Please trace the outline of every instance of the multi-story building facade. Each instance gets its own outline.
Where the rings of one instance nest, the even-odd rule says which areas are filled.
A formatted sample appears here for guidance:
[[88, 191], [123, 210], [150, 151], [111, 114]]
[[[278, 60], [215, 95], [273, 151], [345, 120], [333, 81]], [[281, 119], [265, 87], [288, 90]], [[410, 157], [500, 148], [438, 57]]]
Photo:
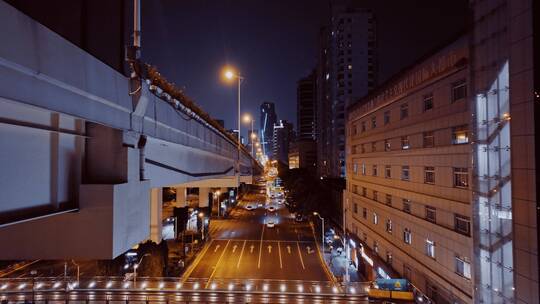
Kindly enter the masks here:
[[263, 102], [260, 107], [260, 143], [262, 147], [263, 154], [269, 158], [273, 158], [273, 128], [277, 121], [277, 116], [275, 110], [275, 104], [272, 102]]
[[321, 135], [318, 146], [319, 161], [318, 159], [319, 175], [324, 176], [341, 177], [345, 176], [345, 120], [347, 106], [353, 101], [366, 95], [376, 85], [376, 49], [375, 20], [372, 12], [366, 9], [355, 7], [351, 1], [343, 1], [337, 0], [331, 2], [331, 20], [329, 26], [321, 30], [317, 83], [319, 87], [317, 99], [318, 117], [317, 134]]
[[316, 96], [317, 92], [316, 85], [316, 74], [314, 70], [306, 77], [299, 80], [297, 84], [297, 141], [316, 141], [316, 107], [317, 103]]
[[473, 244], [471, 219], [473, 215], [471, 180], [472, 176], [471, 115], [468, 37], [462, 37], [416, 64], [349, 108], [347, 127], [348, 132], [347, 149], [347, 187], [344, 199], [347, 228], [356, 238], [375, 252], [403, 277], [408, 279], [438, 303], [471, 303], [473, 293], [472, 274]]
[[273, 159], [281, 162], [285, 164], [288, 164], [289, 143], [294, 141], [294, 132], [292, 124], [285, 120], [280, 120], [279, 123], [273, 126]]

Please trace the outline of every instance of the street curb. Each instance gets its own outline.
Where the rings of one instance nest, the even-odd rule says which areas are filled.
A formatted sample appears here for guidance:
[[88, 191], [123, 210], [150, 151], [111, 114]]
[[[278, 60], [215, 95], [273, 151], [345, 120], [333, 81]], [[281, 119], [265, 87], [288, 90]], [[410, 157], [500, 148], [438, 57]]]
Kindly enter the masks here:
[[318, 254], [322, 264], [323, 264], [323, 268], [333, 283], [337, 283], [337, 279], [333, 273], [331, 272], [326, 263], [323, 256], [320, 251], [320, 246], [317, 240], [314, 229], [313, 223], [310, 220], [310, 226], [313, 234], [317, 249]]
[[182, 274], [181, 279], [182, 283], [184, 283], [189, 277], [193, 271], [194, 269], [199, 263], [202, 259], [206, 252], [210, 247], [210, 246], [213, 242], [213, 239], [206, 243], [204, 248], [200, 251], [194, 261], [189, 265], [187, 270]]

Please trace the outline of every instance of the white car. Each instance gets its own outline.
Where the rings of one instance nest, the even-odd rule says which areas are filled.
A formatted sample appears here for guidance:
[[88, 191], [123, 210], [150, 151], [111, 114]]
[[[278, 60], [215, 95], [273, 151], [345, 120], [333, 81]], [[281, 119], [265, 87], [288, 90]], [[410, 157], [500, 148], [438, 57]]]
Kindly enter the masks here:
[[273, 206], [269, 206], [268, 209], [268, 211], [272, 212], [276, 211], [276, 208]]
[[266, 224], [267, 228], [271, 228], [275, 227], [275, 224], [273, 220], [268, 220], [268, 222]]
[[248, 210], [252, 210], [255, 209], [253, 205], [249, 204], [248, 205], [247, 204], [245, 208]]

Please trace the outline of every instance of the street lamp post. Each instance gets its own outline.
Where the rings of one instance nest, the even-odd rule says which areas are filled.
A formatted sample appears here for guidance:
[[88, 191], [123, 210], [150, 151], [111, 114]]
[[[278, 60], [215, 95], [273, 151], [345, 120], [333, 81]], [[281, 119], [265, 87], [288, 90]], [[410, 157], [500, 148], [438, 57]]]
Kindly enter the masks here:
[[77, 267], [77, 284], [79, 284], [80, 280], [80, 265], [78, 264], [73, 260], [70, 261]]
[[321, 215], [317, 212], [313, 212], [313, 215], [318, 216], [322, 223], [322, 238], [321, 243], [322, 241], [323, 259], [324, 257], [324, 241], [325, 243], [324, 234], [325, 231], [324, 226], [324, 218], [320, 216]]
[[133, 266], [134, 270], [134, 279], [133, 277], [134, 289], [136, 286], [137, 270], [140, 265], [142, 262], [144, 258], [145, 257], [150, 255], [151, 254], [147, 253], [145, 254], [141, 257], [140, 261]]
[[202, 212], [201, 211], [198, 215], [201, 220], [201, 225], [202, 229], [201, 234], [201, 238], [204, 242], [205, 237], [204, 230], [205, 223], [204, 222], [204, 213]]
[[241, 83], [244, 78], [239, 73], [235, 73], [230, 69], [225, 70], [225, 77], [230, 80], [237, 78], [237, 88], [238, 92], [237, 105], [237, 111], [238, 119], [237, 123], [238, 131], [237, 146], [238, 150], [237, 161], [237, 175], [238, 173], [237, 179], [238, 185], [237, 192], [238, 194], [238, 190], [240, 182], [240, 167], [241, 145], [241, 114], [240, 110], [241, 100]]

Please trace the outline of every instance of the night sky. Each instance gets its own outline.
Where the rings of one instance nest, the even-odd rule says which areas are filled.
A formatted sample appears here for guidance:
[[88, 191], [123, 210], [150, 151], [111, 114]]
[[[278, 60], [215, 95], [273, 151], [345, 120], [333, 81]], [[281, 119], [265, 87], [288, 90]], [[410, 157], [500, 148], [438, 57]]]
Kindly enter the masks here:
[[[143, 0], [142, 26], [143, 30], [142, 59], [157, 66], [163, 75], [179, 86], [185, 88], [186, 93], [215, 118], [224, 119], [227, 128], [236, 128], [236, 87], [221, 80], [221, 68], [227, 64], [237, 67], [246, 79], [242, 86], [242, 112], [254, 114], [258, 124], [258, 108], [262, 101], [275, 101], [278, 119], [286, 119], [296, 124], [296, 81], [310, 73], [316, 64], [319, 29], [329, 17], [328, 1], [318, 0], [274, 0], [270, 1], [226, 0]], [[381, 82], [464, 29], [467, 21], [467, 0], [406, 0], [367, 0], [359, 2], [376, 13], [379, 61], [379, 82]]]

